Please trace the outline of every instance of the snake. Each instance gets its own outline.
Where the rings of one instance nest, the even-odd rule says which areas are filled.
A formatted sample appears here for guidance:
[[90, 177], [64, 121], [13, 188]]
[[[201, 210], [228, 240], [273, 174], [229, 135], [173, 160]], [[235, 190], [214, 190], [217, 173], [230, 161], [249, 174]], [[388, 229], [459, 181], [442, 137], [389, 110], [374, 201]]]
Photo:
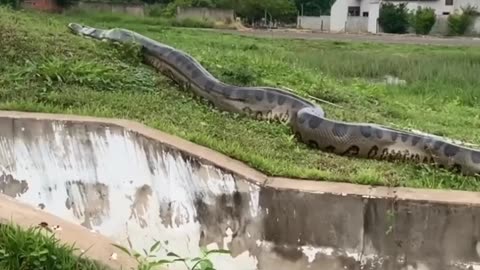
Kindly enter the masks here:
[[467, 176], [480, 176], [480, 150], [447, 141], [440, 137], [414, 133], [373, 123], [361, 123], [341, 121], [327, 118], [324, 109], [316, 104], [291, 91], [268, 86], [239, 86], [226, 83], [221, 81], [213, 75], [193, 57], [188, 53], [135, 32], [124, 28], [100, 29], [77, 23], [69, 23], [68, 27], [72, 33], [87, 38], [120, 43], [135, 43], [139, 45], [144, 63], [152, 67], [185, 90], [189, 90], [220, 110], [244, 115], [258, 120], [277, 121], [288, 125], [297, 139], [309, 147], [328, 153], [354, 158], [361, 158], [392, 161], [405, 161], [417, 164], [426, 164], [445, 169]]

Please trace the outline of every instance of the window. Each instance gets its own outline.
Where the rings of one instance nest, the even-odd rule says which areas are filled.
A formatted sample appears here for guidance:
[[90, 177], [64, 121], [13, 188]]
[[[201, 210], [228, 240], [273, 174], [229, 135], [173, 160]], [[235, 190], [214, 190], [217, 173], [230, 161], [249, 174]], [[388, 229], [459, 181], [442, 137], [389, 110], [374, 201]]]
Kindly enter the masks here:
[[362, 16], [363, 14], [363, 17], [368, 17], [369, 13], [367, 12], [363, 12]]
[[451, 13], [449, 12], [443, 12], [442, 15], [449, 15]]
[[358, 6], [349, 6], [348, 9], [348, 16], [360, 16], [360, 7]]
[[453, 4], [453, 0], [445, 0], [445, 5], [450, 6], [454, 5]]

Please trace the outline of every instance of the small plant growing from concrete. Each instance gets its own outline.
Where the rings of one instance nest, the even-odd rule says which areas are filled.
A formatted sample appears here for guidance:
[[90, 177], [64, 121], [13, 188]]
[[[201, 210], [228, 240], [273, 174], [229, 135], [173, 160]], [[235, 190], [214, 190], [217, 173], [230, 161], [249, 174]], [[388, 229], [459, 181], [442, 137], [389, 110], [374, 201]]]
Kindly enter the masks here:
[[159, 269], [154, 267], [167, 266], [165, 265], [181, 262], [190, 270], [216, 270], [212, 262], [208, 257], [212, 254], [230, 254], [230, 250], [218, 249], [209, 250], [202, 248], [201, 251], [202, 255], [200, 257], [190, 258], [182, 257], [173, 252], [169, 251], [164, 248], [168, 253], [167, 254], [168, 259], [163, 259], [155, 260], [155, 253], [159, 251], [162, 247], [160, 241], [156, 241], [150, 248], [148, 252], [144, 249], [144, 256], [135, 251], [130, 251], [126, 248], [120, 245], [111, 244], [136, 260], [138, 264], [137, 270], [148, 270]]

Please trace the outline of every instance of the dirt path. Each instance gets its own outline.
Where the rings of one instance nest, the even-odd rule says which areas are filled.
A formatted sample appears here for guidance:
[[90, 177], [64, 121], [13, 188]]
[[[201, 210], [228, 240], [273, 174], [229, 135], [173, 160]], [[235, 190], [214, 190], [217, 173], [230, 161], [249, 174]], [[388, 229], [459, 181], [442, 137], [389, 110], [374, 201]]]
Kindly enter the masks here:
[[419, 44], [432, 45], [455, 46], [480, 46], [480, 37], [451, 37], [419, 36], [409, 34], [405, 35], [379, 34], [357, 34], [335, 33], [305, 31], [283, 30], [253, 30], [243, 31], [233, 30], [213, 29], [209, 29], [206, 31], [214, 31], [216, 32], [248, 36], [270, 38], [284, 38], [295, 39], [318, 40], [354, 41], [367, 42], [393, 43], [400, 44]]

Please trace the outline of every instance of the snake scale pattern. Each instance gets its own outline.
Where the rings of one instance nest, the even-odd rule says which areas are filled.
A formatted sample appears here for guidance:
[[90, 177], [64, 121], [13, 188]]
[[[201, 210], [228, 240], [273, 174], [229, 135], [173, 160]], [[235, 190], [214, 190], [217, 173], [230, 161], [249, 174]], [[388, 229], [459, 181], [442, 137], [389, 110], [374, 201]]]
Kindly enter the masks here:
[[288, 91], [271, 87], [244, 87], [231, 85], [220, 81], [210, 73], [197, 61], [192, 57], [184, 52], [151, 39], [138, 33], [123, 28], [103, 29], [94, 28], [71, 22], [67, 27], [75, 34], [99, 40], [107, 40], [121, 43], [134, 42], [141, 45], [145, 63], [152, 66], [181, 86], [206, 99], [219, 109], [234, 113], [246, 114], [261, 120], [274, 120], [286, 123], [290, 126], [299, 140], [322, 151], [329, 152], [344, 156], [385, 160], [395, 160], [412, 161], [418, 163], [424, 163], [448, 169], [464, 175], [480, 176], [480, 150], [466, 147], [432, 136], [410, 133], [374, 124], [337, 121], [326, 118], [322, 108]]

